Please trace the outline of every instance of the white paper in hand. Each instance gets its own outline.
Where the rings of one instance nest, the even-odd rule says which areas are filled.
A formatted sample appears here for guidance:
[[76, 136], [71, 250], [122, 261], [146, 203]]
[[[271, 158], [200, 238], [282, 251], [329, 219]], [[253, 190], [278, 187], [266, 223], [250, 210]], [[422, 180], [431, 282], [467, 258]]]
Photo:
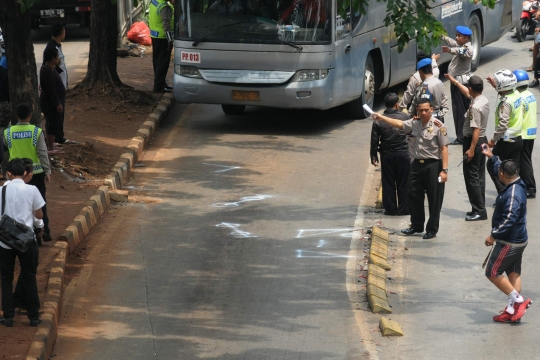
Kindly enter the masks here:
[[366, 104], [364, 104], [363, 107], [365, 111], [371, 115], [373, 112], [373, 110]]

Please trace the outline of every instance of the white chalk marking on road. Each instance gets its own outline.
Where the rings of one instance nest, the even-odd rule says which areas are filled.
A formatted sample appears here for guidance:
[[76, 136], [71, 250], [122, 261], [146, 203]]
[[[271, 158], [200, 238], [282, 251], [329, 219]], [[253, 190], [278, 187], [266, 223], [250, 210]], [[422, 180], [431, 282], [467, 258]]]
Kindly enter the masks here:
[[359, 248], [359, 244], [361, 236], [361, 232], [364, 220], [363, 209], [364, 206], [369, 206], [369, 193], [370, 195], [374, 174], [374, 167], [369, 167], [365, 179], [354, 225], [346, 268], [346, 285], [347, 291], [350, 301], [353, 306], [353, 312], [355, 315], [355, 319], [359, 328], [361, 337], [360, 341], [364, 344], [370, 360], [378, 360], [377, 349], [372, 337], [370, 329], [366, 321], [363, 310], [356, 309], [354, 305], [359, 303], [361, 300], [358, 295], [359, 291], [357, 283], [357, 263]]
[[221, 223], [216, 225], [216, 227], [225, 227], [233, 230], [230, 234], [234, 236], [234, 237], [247, 238], [253, 238], [258, 237], [250, 233], [237, 229], [242, 225], [238, 224], [236, 224], [223, 222]]
[[304, 229], [298, 230], [298, 234], [297, 234], [296, 238], [302, 238], [328, 234], [337, 234], [335, 235], [341, 234], [338, 236], [351, 237], [350, 233], [353, 232], [353, 229], [340, 228], [338, 229]]
[[216, 173], [226, 172], [232, 170], [238, 169], [242, 169], [242, 167], [236, 166], [228, 166], [216, 164], [203, 163], [203, 165], [214, 166], [218, 167], [222, 167], [225, 169], [213, 171]]
[[319, 242], [317, 246], [317, 248], [320, 248], [324, 246], [325, 244], [325, 240], [319, 240]]
[[349, 258], [350, 256], [351, 255], [346, 255], [330, 253], [301, 250], [296, 250], [296, 254], [297, 252], [296, 258]]
[[258, 195], [252, 196], [242, 197], [239, 201], [235, 202], [234, 202], [215, 203], [211, 206], [219, 208], [226, 207], [237, 207], [244, 202], [259, 201], [267, 199], [272, 197], [269, 195], [260, 195], [256, 194]]

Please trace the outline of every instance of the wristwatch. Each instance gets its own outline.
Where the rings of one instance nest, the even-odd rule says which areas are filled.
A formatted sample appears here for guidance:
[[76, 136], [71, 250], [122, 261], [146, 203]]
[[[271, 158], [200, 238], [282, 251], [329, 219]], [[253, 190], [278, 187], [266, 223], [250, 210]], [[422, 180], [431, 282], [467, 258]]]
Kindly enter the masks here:
[[443, 168], [442, 171], [446, 173], [448, 173], [449, 169], [447, 168]]

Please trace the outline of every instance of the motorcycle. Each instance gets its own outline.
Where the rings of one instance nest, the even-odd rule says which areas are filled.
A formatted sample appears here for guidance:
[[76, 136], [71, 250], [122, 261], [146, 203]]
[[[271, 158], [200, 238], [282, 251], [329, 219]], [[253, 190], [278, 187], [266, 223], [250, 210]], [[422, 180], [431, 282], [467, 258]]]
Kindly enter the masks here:
[[516, 37], [519, 43], [525, 41], [528, 35], [534, 35], [538, 23], [535, 19], [535, 16], [538, 11], [539, 7], [539, 1], [524, 1], [523, 6], [521, 18], [516, 26]]

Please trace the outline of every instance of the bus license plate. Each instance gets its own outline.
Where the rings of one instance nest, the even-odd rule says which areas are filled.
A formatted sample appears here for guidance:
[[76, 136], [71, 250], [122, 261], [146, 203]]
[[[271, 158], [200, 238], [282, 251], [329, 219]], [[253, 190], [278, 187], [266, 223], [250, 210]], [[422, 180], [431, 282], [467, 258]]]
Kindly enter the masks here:
[[232, 98], [233, 100], [246, 101], [260, 101], [260, 95], [258, 91], [241, 91], [233, 90], [232, 93]]
[[42, 18], [50, 18], [59, 17], [63, 18], [65, 16], [64, 9], [48, 9], [46, 10], [40, 10], [40, 14]]

